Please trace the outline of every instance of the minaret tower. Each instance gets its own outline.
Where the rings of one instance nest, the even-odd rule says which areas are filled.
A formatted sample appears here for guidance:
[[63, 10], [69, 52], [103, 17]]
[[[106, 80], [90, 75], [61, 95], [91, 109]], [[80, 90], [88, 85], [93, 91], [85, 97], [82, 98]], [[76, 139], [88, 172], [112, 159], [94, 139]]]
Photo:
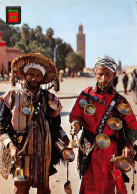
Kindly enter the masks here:
[[81, 55], [85, 62], [85, 34], [83, 34], [83, 27], [81, 23], [79, 26], [79, 31], [77, 35], [77, 52], [81, 53]]

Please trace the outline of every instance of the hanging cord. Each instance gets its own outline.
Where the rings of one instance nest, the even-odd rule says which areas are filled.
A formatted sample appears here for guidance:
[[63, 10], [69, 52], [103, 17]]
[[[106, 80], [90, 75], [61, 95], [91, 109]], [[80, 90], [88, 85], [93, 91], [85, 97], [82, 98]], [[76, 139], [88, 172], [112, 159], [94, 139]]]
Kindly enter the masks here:
[[69, 165], [67, 161], [67, 181], [68, 183], [69, 172], [68, 167], [69, 169]]
[[[114, 194], [117, 194], [117, 182], [118, 178], [121, 176], [121, 172], [118, 168], [117, 170], [116, 163], [115, 161], [115, 169], [114, 169], [111, 171], [112, 175], [115, 180]], [[117, 177], [114, 175], [114, 171], [117, 171], [119, 173]]]
[[135, 186], [135, 176], [136, 172], [135, 167], [135, 161], [133, 164], [133, 182], [131, 187], [132, 193], [133, 194], [134, 194]]
[[29, 138], [31, 134], [32, 129], [36, 127], [37, 123], [36, 125], [36, 122], [33, 122], [29, 124], [28, 127], [29, 132], [25, 142], [21, 150], [19, 150], [18, 155], [22, 153], [24, 150], [29, 140]]

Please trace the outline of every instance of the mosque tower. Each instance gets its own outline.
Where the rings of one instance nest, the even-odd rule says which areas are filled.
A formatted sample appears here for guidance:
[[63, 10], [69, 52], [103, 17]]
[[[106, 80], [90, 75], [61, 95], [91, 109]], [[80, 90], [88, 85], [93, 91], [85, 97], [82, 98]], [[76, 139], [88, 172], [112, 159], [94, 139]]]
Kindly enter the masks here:
[[79, 26], [79, 31], [77, 35], [77, 52], [80, 53], [81, 53], [81, 55], [85, 62], [85, 34], [83, 34], [83, 27], [81, 23]]

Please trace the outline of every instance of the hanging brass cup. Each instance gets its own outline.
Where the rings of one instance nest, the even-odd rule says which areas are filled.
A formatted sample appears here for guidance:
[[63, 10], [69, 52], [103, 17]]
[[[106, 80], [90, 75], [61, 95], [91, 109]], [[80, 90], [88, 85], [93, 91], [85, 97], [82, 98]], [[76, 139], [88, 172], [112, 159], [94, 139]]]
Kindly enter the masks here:
[[131, 108], [128, 104], [122, 103], [118, 105], [118, 108], [119, 112], [123, 114], [124, 115], [130, 115], [132, 113], [132, 109]]
[[107, 123], [108, 127], [114, 130], [119, 130], [123, 127], [122, 120], [121, 122], [118, 118], [112, 117], [109, 119], [108, 119]]
[[96, 107], [92, 104], [87, 104], [84, 108], [84, 112], [89, 115], [93, 115], [95, 113], [96, 109]]
[[73, 151], [71, 151], [73, 150], [69, 148], [65, 148], [62, 152], [62, 155], [65, 161], [70, 162], [71, 162], [75, 159], [75, 155]]
[[102, 133], [96, 136], [96, 143], [99, 148], [104, 149], [108, 148], [110, 144], [110, 142], [111, 142], [109, 137], [106, 135]]
[[132, 166], [132, 164], [125, 158], [121, 158], [123, 159], [119, 159], [117, 162], [117, 167], [123, 172], [127, 172], [131, 170]]
[[27, 102], [28, 103], [24, 103], [21, 108], [22, 113], [26, 114], [27, 115], [32, 115], [34, 111], [34, 108], [32, 104], [31, 106], [31, 104]]
[[60, 139], [57, 139], [59, 140], [55, 142], [55, 145], [56, 147], [62, 155], [63, 159], [68, 162], [72, 162], [75, 158], [75, 155], [71, 148], [69, 148], [64, 146], [64, 142]]
[[127, 158], [126, 159], [124, 155], [118, 156], [112, 155], [112, 157], [110, 161], [113, 162], [115, 162], [117, 166], [117, 168], [123, 172], [127, 172], [131, 170], [131, 169], [133, 165], [131, 160], [130, 162]]

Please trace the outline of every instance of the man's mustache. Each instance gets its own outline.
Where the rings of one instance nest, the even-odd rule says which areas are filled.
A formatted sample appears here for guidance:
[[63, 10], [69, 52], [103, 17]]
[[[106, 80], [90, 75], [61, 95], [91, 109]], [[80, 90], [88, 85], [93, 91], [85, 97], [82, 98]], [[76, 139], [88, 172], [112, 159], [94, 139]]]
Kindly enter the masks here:
[[100, 84], [108, 84], [110, 82], [105, 81], [104, 82], [100, 82]]
[[31, 80], [32, 81], [28, 81], [28, 83], [35, 83], [39, 84], [39, 82]]

